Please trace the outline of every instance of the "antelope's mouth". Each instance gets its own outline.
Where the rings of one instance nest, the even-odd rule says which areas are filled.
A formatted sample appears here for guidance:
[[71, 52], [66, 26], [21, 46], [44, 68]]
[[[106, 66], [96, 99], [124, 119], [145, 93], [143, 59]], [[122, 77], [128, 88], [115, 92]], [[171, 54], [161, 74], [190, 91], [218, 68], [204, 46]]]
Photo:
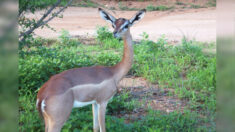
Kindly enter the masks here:
[[120, 33], [119, 35], [117, 32], [114, 32], [113, 34], [114, 38], [119, 39], [121, 39]]

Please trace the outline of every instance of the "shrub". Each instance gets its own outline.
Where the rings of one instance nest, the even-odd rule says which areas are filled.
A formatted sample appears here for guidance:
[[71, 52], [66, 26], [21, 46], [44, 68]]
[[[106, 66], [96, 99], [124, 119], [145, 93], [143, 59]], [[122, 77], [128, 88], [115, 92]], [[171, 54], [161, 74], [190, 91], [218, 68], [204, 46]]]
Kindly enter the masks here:
[[212, 7], [216, 7], [216, 0], [209, 0], [207, 4], [208, 6]]
[[193, 4], [192, 3], [190, 7], [193, 8], [197, 9], [200, 8], [206, 8], [204, 6]]
[[173, 7], [168, 7], [163, 5], [159, 6], [148, 5], [147, 8], [146, 6], [147, 11], [164, 11], [169, 10], [175, 8]]
[[99, 27], [98, 25], [97, 30], [97, 38], [96, 38], [99, 44], [103, 46], [104, 49], [116, 48], [114, 49], [120, 48], [124, 45], [122, 43], [124, 42], [117, 40], [119, 39], [114, 38], [112, 33], [109, 31], [108, 27], [104, 26], [106, 27]]

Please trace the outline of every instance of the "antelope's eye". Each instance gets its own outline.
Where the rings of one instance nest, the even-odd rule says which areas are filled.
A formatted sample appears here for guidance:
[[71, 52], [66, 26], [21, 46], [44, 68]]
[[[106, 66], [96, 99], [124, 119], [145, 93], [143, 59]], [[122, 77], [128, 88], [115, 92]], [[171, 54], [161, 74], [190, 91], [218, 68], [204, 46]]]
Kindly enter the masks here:
[[127, 25], [123, 28], [128, 28], [128, 23]]

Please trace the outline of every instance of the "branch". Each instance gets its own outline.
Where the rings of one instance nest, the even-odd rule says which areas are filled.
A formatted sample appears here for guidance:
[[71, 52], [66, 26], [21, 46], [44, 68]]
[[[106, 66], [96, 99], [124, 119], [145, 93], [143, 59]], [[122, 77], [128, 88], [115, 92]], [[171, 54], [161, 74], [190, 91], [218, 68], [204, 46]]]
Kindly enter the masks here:
[[65, 6], [58, 11], [47, 20], [41, 23], [39, 26], [45, 25], [46, 24], [55, 17], [59, 14], [65, 10], [63, 9], [65, 9], [70, 5], [73, 0], [71, 0], [65, 5], [67, 6]]
[[[27, 36], [27, 35], [31, 34], [34, 30], [40, 26], [43, 21], [52, 11], [53, 9], [54, 11], [54, 8], [58, 6], [61, 2], [61, 0], [59, 0], [52, 6], [51, 7], [40, 19], [35, 25], [36, 26], [34, 26], [25, 32], [20, 34], [19, 38], [23, 36]], [[21, 41], [24, 40], [25, 37], [23, 37], [21, 40]]]

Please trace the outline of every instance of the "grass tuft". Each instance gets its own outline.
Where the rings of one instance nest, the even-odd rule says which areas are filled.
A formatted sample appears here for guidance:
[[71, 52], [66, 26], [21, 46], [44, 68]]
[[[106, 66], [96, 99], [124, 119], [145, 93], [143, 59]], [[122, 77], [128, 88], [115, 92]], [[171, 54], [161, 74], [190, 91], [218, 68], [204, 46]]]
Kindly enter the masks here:
[[212, 7], [216, 7], [216, 0], [209, 0], [207, 4], [208, 6]]
[[159, 6], [148, 5], [147, 8], [146, 6], [147, 11], [164, 11], [169, 10], [175, 8], [173, 6], [169, 7], [163, 5]]
[[135, 8], [131, 8], [122, 4], [122, 2], [119, 2], [118, 5], [120, 10], [132, 11], [136, 11], [141, 9]]
[[174, 4], [179, 5], [187, 5], [185, 3], [178, 1]]
[[190, 8], [198, 9], [201, 8], [205, 8], [205, 6], [198, 5], [194, 4], [192, 4], [191, 3]]

